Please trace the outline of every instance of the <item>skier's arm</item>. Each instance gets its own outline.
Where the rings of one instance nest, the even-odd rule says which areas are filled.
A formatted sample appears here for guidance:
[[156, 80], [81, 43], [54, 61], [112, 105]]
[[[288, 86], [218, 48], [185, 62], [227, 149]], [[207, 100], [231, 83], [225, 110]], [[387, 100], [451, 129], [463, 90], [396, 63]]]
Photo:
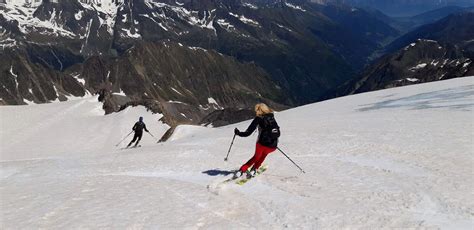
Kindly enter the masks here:
[[137, 124], [136, 122], [132, 128], [133, 131], [137, 130], [136, 129]]
[[146, 132], [150, 132], [147, 130], [145, 123], [144, 125], [144, 129]]
[[254, 132], [258, 125], [259, 119], [260, 118], [256, 117], [249, 126], [246, 131], [242, 132], [235, 133], [239, 136], [243, 137], [247, 137], [249, 136]]

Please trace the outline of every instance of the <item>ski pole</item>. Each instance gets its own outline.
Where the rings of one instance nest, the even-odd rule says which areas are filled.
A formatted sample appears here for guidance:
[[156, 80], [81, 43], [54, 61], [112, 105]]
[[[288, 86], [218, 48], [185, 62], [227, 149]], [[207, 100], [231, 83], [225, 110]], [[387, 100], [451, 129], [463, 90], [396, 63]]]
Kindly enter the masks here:
[[148, 132], [156, 141], [157, 139], [157, 138], [149, 132]]
[[287, 155], [279, 148], [277, 147], [278, 150], [286, 157], [296, 166], [304, 173], [306, 172], [299, 166]]
[[115, 145], [116, 146], [117, 146], [125, 140], [128, 136], [134, 132], [133, 129], [129, 134], [124, 137], [120, 142]]
[[234, 134], [231, 144], [228, 151], [227, 155], [224, 160], [225, 161], [229, 160], [228, 159], [229, 154], [231, 150], [232, 146], [236, 136], [236, 134]]

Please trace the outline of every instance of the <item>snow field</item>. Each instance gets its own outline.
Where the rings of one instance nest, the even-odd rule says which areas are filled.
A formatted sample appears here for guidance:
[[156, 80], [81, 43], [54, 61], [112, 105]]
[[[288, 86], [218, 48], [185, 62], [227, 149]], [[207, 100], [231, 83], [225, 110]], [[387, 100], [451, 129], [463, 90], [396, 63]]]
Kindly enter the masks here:
[[[231, 141], [234, 128], [245, 129], [250, 121], [218, 128], [179, 126], [168, 142], [157, 144], [152, 137], [144, 133], [140, 148], [121, 150], [115, 146], [129, 131], [139, 116], [143, 116], [149, 130], [157, 137], [166, 131], [167, 126], [158, 121], [161, 115], [148, 113], [143, 107], [130, 108], [122, 112], [105, 116], [95, 98], [41, 105], [0, 107], [1, 175], [1, 226], [5, 229], [45, 228], [52, 229], [76, 228], [191, 229], [274, 229], [415, 228], [471, 229], [474, 206], [472, 191], [473, 180], [474, 126], [474, 77], [469, 77], [391, 89], [334, 99], [276, 113], [276, 118], [281, 127], [282, 135], [279, 146], [308, 173], [302, 174], [279, 151], [270, 154], [264, 164], [270, 166], [266, 172], [242, 186], [218, 183], [227, 179], [229, 171], [237, 168], [252, 156], [256, 138], [255, 134], [248, 138], [237, 137], [227, 162], [223, 161]], [[122, 145], [131, 140], [131, 135]]]

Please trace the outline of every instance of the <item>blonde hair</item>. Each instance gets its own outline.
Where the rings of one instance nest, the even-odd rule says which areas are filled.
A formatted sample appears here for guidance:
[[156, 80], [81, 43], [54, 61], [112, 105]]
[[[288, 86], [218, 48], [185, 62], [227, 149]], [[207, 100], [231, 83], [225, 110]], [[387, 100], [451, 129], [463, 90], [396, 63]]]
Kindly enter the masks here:
[[273, 113], [273, 110], [266, 105], [267, 104], [261, 103], [259, 103], [255, 105], [255, 108], [256, 116], [259, 116], [260, 117], [266, 114]]

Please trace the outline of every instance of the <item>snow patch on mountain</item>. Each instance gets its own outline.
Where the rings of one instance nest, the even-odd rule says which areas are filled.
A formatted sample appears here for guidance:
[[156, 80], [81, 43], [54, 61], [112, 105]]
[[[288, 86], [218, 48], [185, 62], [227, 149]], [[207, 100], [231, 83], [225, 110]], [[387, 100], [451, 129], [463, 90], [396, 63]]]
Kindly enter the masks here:
[[4, 0], [1, 4], [3, 3], [4, 4], [7, 6], [12, 7], [20, 6], [25, 7], [37, 8], [42, 2], [42, 0]]
[[1, 11], [0, 12], [7, 21], [17, 21], [19, 29], [23, 34], [27, 34], [31, 32], [39, 32], [40, 34], [61, 36], [73, 38], [76, 36], [72, 31], [68, 30], [65, 26], [61, 24], [56, 21], [56, 17], [61, 15], [62, 12], [56, 12], [56, 9], [53, 9], [48, 20], [41, 20], [33, 16], [34, 13], [37, 7], [33, 7], [28, 5], [19, 5], [15, 4], [9, 4], [5, 5], [6, 9]]
[[197, 47], [189, 46], [186, 48], [196, 51], [201, 51], [208, 52], [208, 50], [201, 47]]
[[285, 2], [285, 5], [296, 10], [299, 10], [303, 12], [305, 12], [307, 11], [300, 6], [295, 5], [287, 2]]
[[416, 78], [415, 78], [406, 78], [406, 80], [412, 82], [416, 82], [420, 80]]
[[17, 41], [14, 39], [8, 37], [2, 40], [0, 40], [0, 46], [3, 50], [4, 49], [8, 47], [13, 47], [17, 45]]
[[221, 107], [213, 97], [209, 97], [208, 100], [208, 105], [210, 105], [214, 107], [216, 109], [220, 110], [225, 109], [222, 106]]
[[430, 65], [437, 66], [439, 64], [439, 60], [435, 60], [435, 59], [431, 61]]
[[[468, 67], [471, 63], [471, 61], [468, 61], [463, 64], [463, 68], [464, 68]], [[469, 60], [469, 59], [468, 58], [468, 60]]]
[[23, 98], [23, 102], [27, 104], [28, 105], [30, 105], [37, 104], [33, 101], [31, 101], [25, 98]]
[[177, 90], [173, 87], [170, 87], [172, 90], [180, 95], [184, 95], [182, 93]]
[[83, 7], [87, 9], [93, 10], [99, 12], [98, 16], [101, 21], [101, 25], [105, 25], [107, 30], [110, 35], [113, 35], [113, 31], [117, 16], [119, 8], [124, 4], [124, 0], [102, 0], [98, 1], [80, 1]]
[[439, 43], [437, 41], [429, 39], [417, 39], [418, 42], [422, 41], [422, 42], [437, 43]]
[[416, 45], [416, 43], [412, 43], [410, 44], [404, 48], [405, 51], [410, 49], [411, 47], [415, 47]]
[[219, 19], [216, 21], [218, 25], [225, 29], [226, 31], [231, 32], [237, 31], [236, 30], [235, 26], [234, 26], [229, 22], [228, 22], [224, 19]]
[[71, 75], [75, 80], [76, 78], [76, 81], [80, 83], [84, 86], [85, 86], [85, 79], [81, 78], [79, 78], [80, 74], [71, 74]]
[[[59, 91], [57, 89], [55, 84], [53, 84], [53, 88], [57, 99], [58, 99], [59, 93], [58, 94]], [[59, 100], [56, 101], [59, 102]]]
[[276, 24], [277, 26], [286, 30], [290, 32], [291, 32], [293, 31], [289, 28], [284, 26], [277, 23]]
[[168, 103], [182, 104], [186, 105], [188, 104], [180, 101], [169, 100]]
[[84, 40], [81, 46], [80, 52], [83, 53], [84, 49], [85, 46], [87, 45], [91, 31], [91, 27], [92, 25], [93, 19], [89, 19], [91, 20], [87, 23], [86, 31], [84, 35], [80, 38]]
[[243, 6], [250, 8], [255, 10], [259, 8], [257, 6], [250, 3], [243, 3]]
[[121, 28], [122, 32], [121, 34], [123, 37], [127, 37], [136, 39], [141, 38], [141, 35], [137, 32], [136, 28], [134, 32], [131, 31], [131, 29]]
[[14, 73], [13, 69], [13, 65], [11, 65], [10, 72], [10, 73], [14, 78], [15, 83], [16, 87], [16, 90], [18, 90], [18, 85], [19, 85], [18, 81], [17, 77], [18, 79], [18, 75]]
[[126, 96], [125, 92], [120, 88], [119, 87], [119, 92], [115, 92], [112, 94], [122, 96]]
[[167, 15], [167, 13], [172, 12], [178, 16], [182, 20], [193, 26], [196, 26], [201, 28], [213, 30], [214, 34], [217, 35], [214, 26], [213, 28], [213, 23], [216, 16], [215, 13], [215, 9], [211, 10], [207, 10], [203, 11], [203, 17], [200, 19], [198, 11], [191, 11], [187, 9], [181, 5], [175, 6], [160, 2], [156, 2], [152, 0], [145, 0], [145, 4], [152, 10], [153, 10], [152, 15], [154, 17], [159, 17], [165, 23], [169, 20], [173, 21], [172, 17]]
[[[141, 14], [140, 16], [144, 17], [149, 19], [161, 27], [163, 30], [168, 31], [169, 29], [165, 26], [164, 26], [162, 22], [158, 22], [152, 17], [146, 14]], [[153, 12], [153, 14], [156, 14], [156, 12]], [[158, 16], [161, 17], [161, 15]], [[156, 18], [156, 15], [155, 16]]]
[[194, 17], [189, 17], [189, 19], [191, 22], [191, 24], [200, 26], [202, 28], [213, 30], [215, 35], [216, 35], [216, 31], [213, 25], [214, 19], [216, 16], [212, 13], [216, 10], [209, 11], [205, 10], [207, 11], [203, 11], [204, 14], [202, 19], [192, 16]]
[[208, 97], [208, 102], [209, 104], [213, 104], [218, 105], [217, 101], [213, 98], [211, 96], [209, 99]]
[[419, 69], [425, 68], [427, 65], [427, 63], [421, 63], [415, 66], [410, 68], [409, 70], [411, 71], [415, 71]]
[[259, 23], [258, 22], [248, 18], [243, 15], [239, 15], [231, 12], [229, 12], [229, 16], [230, 15], [237, 18], [244, 23], [248, 24], [249, 25], [260, 27]]

